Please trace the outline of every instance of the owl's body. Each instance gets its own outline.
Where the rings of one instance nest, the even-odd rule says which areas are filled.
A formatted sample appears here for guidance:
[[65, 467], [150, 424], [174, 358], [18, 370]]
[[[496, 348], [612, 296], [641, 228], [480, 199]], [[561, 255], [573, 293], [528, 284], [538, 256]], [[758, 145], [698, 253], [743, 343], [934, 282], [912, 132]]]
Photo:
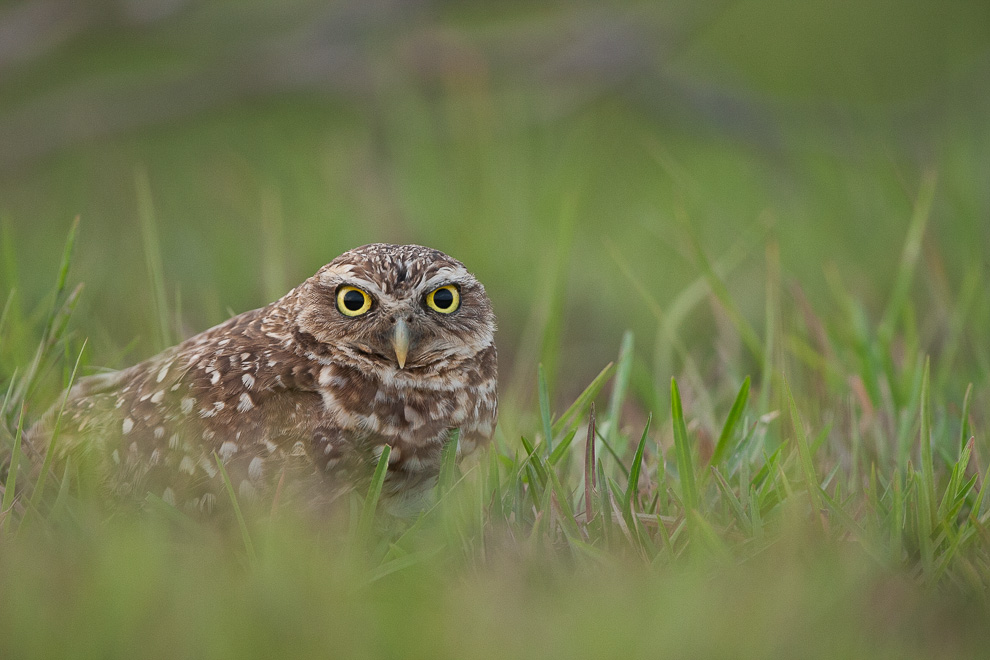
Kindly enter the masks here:
[[[56, 456], [91, 465], [102, 477], [104, 486], [117, 495], [138, 498], [150, 493], [187, 510], [210, 511], [224, 492], [218, 457], [240, 497], [251, 500], [272, 493], [280, 482], [305, 493], [306, 498], [328, 500], [354, 485], [365, 483], [386, 444], [391, 448], [384, 492], [387, 497], [410, 498], [436, 482], [442, 446], [457, 428], [463, 453], [492, 436], [497, 410], [494, 317], [484, 289], [457, 260], [424, 247], [375, 244], [345, 252], [308, 280], [268, 306], [238, 315], [142, 363], [121, 371], [84, 378], [70, 390], [56, 445]], [[34, 454], [43, 456], [54, 424], [54, 408], [27, 436]]]

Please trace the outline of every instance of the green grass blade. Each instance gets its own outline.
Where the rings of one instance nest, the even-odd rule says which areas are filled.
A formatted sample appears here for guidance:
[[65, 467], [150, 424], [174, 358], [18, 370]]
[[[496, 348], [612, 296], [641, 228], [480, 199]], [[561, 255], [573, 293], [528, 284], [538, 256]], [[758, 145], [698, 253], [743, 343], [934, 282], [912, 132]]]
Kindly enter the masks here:
[[0, 348], [2, 348], [4, 344], [4, 337], [7, 325], [10, 319], [14, 301], [16, 294], [16, 289], [11, 289], [8, 293], [4, 304], [2, 310], [0, 310]]
[[70, 456], [65, 459], [64, 469], [60, 480], [58, 492], [54, 501], [48, 518], [54, 520], [59, 520], [68, 508], [70, 500], [71, 478], [73, 466]]
[[891, 504], [889, 520], [891, 542], [890, 547], [891, 561], [900, 562], [904, 547], [904, 532], [906, 521], [904, 502], [904, 477], [898, 473], [893, 476], [891, 487]]
[[599, 432], [597, 439], [606, 453], [614, 459], [614, 468], [621, 472], [623, 477], [628, 478], [628, 469], [622, 461], [624, 460], [619, 454]]
[[675, 449], [683, 501], [686, 513], [697, 509], [699, 501], [695, 479], [693, 460], [690, 447], [688, 441], [680, 394], [675, 378], [671, 378], [671, 404]]
[[550, 485], [553, 495], [553, 502], [555, 502], [559, 512], [558, 518], [561, 523], [561, 527], [569, 539], [581, 539], [582, 537], [579, 525], [578, 525], [569, 501], [569, 494], [561, 483], [555, 471], [551, 470], [548, 472]]
[[969, 383], [965, 392], [961, 415], [961, 422], [959, 442], [959, 448], [962, 452], [972, 435], [970, 423], [970, 411], [973, 389], [973, 384]]
[[973, 504], [971, 516], [981, 517], [985, 512], [985, 502], [990, 501], [990, 500], [986, 500], [985, 495], [988, 488], [988, 481], [990, 481], [990, 464], [985, 471], [982, 480], [978, 480], [979, 490]]
[[764, 354], [762, 363], [761, 384], [759, 396], [759, 410], [768, 410], [774, 389], [773, 384], [776, 373], [783, 370], [782, 353], [781, 303], [780, 299], [781, 277], [780, 250], [776, 240], [769, 240], [765, 249], [766, 273], [766, 288], [764, 310], [764, 323], [765, 329], [763, 345]]
[[724, 425], [709, 463], [713, 465], [720, 465], [732, 447], [731, 442], [736, 428], [741, 418], [746, 406], [750, 389], [751, 378], [747, 375], [734, 402]]
[[551, 425], [550, 401], [544, 368], [542, 363], [538, 365], [538, 393], [540, 412], [544, 437], [544, 449], [547, 455], [551, 454], [553, 450], [553, 431]]
[[577, 429], [573, 429], [554, 447], [553, 451], [546, 461], [551, 465], [555, 466], [566, 456], [568, 455], [568, 450], [572, 443], [577, 433]]
[[70, 228], [63, 251], [63, 255], [60, 264], [56, 287], [56, 296], [59, 296], [65, 289], [67, 285], [71, 259], [78, 233], [80, 222], [80, 217], [76, 216], [71, 224]]
[[821, 512], [823, 507], [821, 495], [822, 493], [819, 480], [816, 474], [812, 452], [807, 436], [788, 382], [784, 378], [783, 383], [786, 394], [791, 415], [791, 419], [803, 474], [805, 479], [812, 504], [816, 512]]
[[247, 554], [251, 563], [256, 565], [257, 561], [257, 557], [252, 539], [231, 481], [220, 456], [214, 451], [213, 456], [218, 468], [233, 509]]
[[936, 511], [936, 519], [944, 520], [955, 515], [954, 510], [956, 506], [961, 504], [972, 485], [975, 484], [975, 476], [964, 483], [965, 475], [968, 467], [973, 446], [970, 442], [964, 447], [959, 458], [952, 466], [948, 483]]
[[500, 516], [504, 514], [502, 508], [505, 495], [502, 482], [497, 453], [493, 448], [487, 452], [488, 466], [487, 480], [485, 484], [485, 492], [490, 494], [490, 500], [493, 502], [494, 508]]
[[63, 253], [59, 268], [53, 300], [52, 307], [46, 320], [42, 335], [43, 344], [51, 337], [55, 327], [60, 307], [60, 300], [67, 286], [69, 270], [80, 223], [80, 219], [77, 215], [72, 223], [63, 249]]
[[599, 506], [599, 510], [601, 513], [601, 527], [603, 536], [606, 543], [610, 541], [613, 535], [612, 502], [610, 495], [607, 479], [602, 462], [598, 460], [595, 467], [595, 476], [598, 494]]
[[934, 477], [934, 462], [932, 448], [932, 433], [930, 379], [930, 359], [926, 358], [923, 372], [920, 405], [921, 481], [920, 487], [924, 490], [925, 499], [929, 506], [928, 515], [928, 526], [931, 527], [934, 512], [933, 507], [936, 500]]
[[780, 459], [784, 446], [780, 445], [769, 455], [764, 454], [764, 461], [762, 466], [756, 471], [749, 483], [760, 491], [769, 483], [772, 482], [771, 474], [777, 469], [776, 466]]
[[917, 542], [921, 556], [921, 565], [925, 573], [930, 579], [935, 569], [934, 562], [934, 554], [935, 550], [932, 537], [933, 531], [933, 525], [932, 502], [928, 491], [923, 482], [924, 478], [922, 475], [922, 483], [915, 482], [917, 497], [913, 498], [915, 506], [913, 506], [917, 524]]
[[12, 399], [14, 388], [19, 372], [18, 368], [15, 368], [10, 378], [10, 380], [2, 402], [0, 402], [0, 423], [6, 422], [6, 415], [8, 407]]
[[633, 511], [632, 506], [635, 496], [638, 491], [638, 483], [643, 461], [644, 450], [652, 419], [652, 413], [648, 418], [640, 440], [633, 458], [630, 469], [627, 487], [623, 500], [623, 510], [632, 513]]
[[615, 445], [615, 438], [618, 432], [622, 406], [625, 400], [632, 370], [634, 351], [634, 336], [632, 332], [627, 330], [623, 335], [617, 360], [615, 376], [613, 380], [612, 391], [609, 401], [607, 420], [608, 424], [607, 434], [611, 443]]
[[458, 443], [459, 443], [460, 429], [454, 429], [450, 434], [448, 440], [444, 444], [441, 451], [441, 462], [439, 475], [437, 485], [441, 496], [447, 493], [453, 485], [457, 478], [457, 467], [456, 463]]
[[850, 535], [861, 543], [863, 548], [877, 561], [881, 561], [882, 557], [875, 553], [867, 542], [868, 539], [865, 528], [849, 513], [848, 507], [833, 499], [826, 493], [822, 491], [822, 497], [823, 503], [832, 516], [846, 531]]
[[48, 475], [55, 457], [55, 451], [60, 431], [63, 416], [72, 385], [75, 381], [84, 351], [88, 340], [84, 340], [76, 359], [68, 384], [64, 392], [56, 418], [51, 437], [48, 444], [40, 473], [30, 500], [30, 509], [38, 509], [45, 488]]
[[589, 414], [589, 422], [587, 430], [584, 472], [585, 519], [588, 521], [592, 520], [594, 510], [593, 505], [594, 498], [593, 494], [595, 486], [595, 472], [596, 458], [595, 454], [596, 434], [595, 406], [592, 402]]
[[911, 284], [921, 253], [924, 234], [932, 210], [937, 180], [935, 172], [927, 172], [923, 178], [914, 207], [913, 213], [905, 240], [898, 271], [891, 296], [878, 328], [878, 335], [884, 345], [888, 345], [894, 333], [895, 326], [909, 300]]
[[744, 505], [735, 494], [729, 484], [719, 471], [716, 466], [712, 465], [709, 469], [715, 478], [715, 482], [722, 496], [723, 501], [727, 503], [735, 517], [738, 525], [746, 532], [750, 532], [750, 520], [746, 515]]
[[17, 476], [20, 464], [24, 417], [27, 404], [22, 403], [19, 414], [9, 468], [4, 487], [3, 496], [0, 502], [0, 520], [4, 521], [4, 529], [9, 529], [12, 520], [11, 511], [16, 491]]
[[553, 426], [552, 430], [552, 434], [556, 434], [562, 432], [572, 421], [572, 419], [581, 414], [587, 409], [598, 394], [604, 385], [612, 375], [614, 371], [614, 364], [610, 362], [595, 378], [575, 400], [569, 408], [564, 412]]
[[754, 486], [749, 486], [747, 498], [750, 504], [748, 509], [750, 520], [750, 526], [754, 540], [760, 543], [764, 542], [765, 534], [763, 516], [759, 502], [759, 498]]
[[419, 564], [425, 563], [427, 560], [440, 554], [441, 550], [437, 548], [434, 548], [401, 556], [384, 562], [370, 571], [366, 581], [370, 584], [377, 582], [393, 574], [413, 567]]
[[543, 464], [540, 457], [536, 452], [535, 448], [525, 437], [521, 437], [520, 439], [527, 453], [527, 458], [524, 465], [530, 470], [537, 479], [537, 483], [541, 488], [546, 486], [547, 482], [547, 469]]
[[79, 227], [79, 219], [77, 215], [72, 224], [64, 247], [51, 308], [46, 318], [40, 341], [32, 359], [14, 394], [14, 401], [24, 401], [33, 387], [45, 361], [46, 356], [53, 347], [64, 330], [68, 319], [75, 307], [82, 285], [78, 285], [66, 298], [62, 300], [67, 284], [69, 270]]
[[377, 508], [388, 467], [388, 461], [391, 451], [391, 446], [386, 444], [383, 448], [366, 495], [357, 525], [357, 538], [363, 543], [370, 539]]

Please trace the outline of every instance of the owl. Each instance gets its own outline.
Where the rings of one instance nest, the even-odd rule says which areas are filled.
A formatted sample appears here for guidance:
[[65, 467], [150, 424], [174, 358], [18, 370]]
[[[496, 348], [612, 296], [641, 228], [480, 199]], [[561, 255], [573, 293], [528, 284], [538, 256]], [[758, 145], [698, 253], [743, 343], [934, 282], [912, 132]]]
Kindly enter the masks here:
[[[460, 455], [491, 438], [497, 415], [495, 317], [484, 287], [461, 263], [439, 251], [416, 245], [371, 244], [345, 252], [276, 302], [236, 316], [128, 369], [83, 378], [69, 390], [53, 451], [62, 465], [68, 460], [81, 473], [98, 475], [98, 487], [117, 497], [145, 499], [149, 493], [188, 512], [209, 512], [226, 498], [227, 479], [242, 500], [257, 501], [289, 488], [314, 501], [330, 501], [345, 490], [366, 484], [386, 445], [391, 447], [382, 495], [386, 502], [414, 502], [437, 481], [442, 448], [457, 428]], [[27, 433], [27, 450], [37, 464], [46, 452], [56, 424], [58, 403]]]

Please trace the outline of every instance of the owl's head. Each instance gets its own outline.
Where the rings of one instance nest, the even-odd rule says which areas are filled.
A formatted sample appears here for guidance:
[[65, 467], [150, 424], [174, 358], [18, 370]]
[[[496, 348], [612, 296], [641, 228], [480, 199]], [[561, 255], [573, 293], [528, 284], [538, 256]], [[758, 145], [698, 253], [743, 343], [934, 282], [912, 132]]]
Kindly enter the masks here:
[[437, 250], [417, 245], [370, 244], [347, 251], [325, 266], [299, 288], [301, 306], [296, 320], [300, 330], [311, 335], [338, 359], [345, 359], [355, 365], [380, 371], [401, 371], [411, 374], [420, 371], [441, 369], [471, 358], [492, 345], [495, 328], [495, 316], [483, 286], [460, 262]]

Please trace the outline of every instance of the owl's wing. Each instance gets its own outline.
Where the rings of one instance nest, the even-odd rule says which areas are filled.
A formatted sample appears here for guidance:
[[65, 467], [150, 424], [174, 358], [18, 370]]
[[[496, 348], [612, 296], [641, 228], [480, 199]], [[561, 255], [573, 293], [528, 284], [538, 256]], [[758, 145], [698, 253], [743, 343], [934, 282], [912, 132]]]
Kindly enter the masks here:
[[221, 460], [233, 485], [246, 497], [270, 484], [272, 474], [302, 450], [296, 445], [307, 437], [305, 420], [312, 424], [319, 407], [319, 396], [307, 388], [312, 376], [301, 372], [279, 337], [273, 335], [268, 307], [241, 314], [131, 368], [84, 377], [68, 391], [62, 410], [62, 396], [26, 435], [25, 454], [37, 474], [57, 428], [56, 449], [56, 473], [69, 463], [82, 476], [95, 474], [101, 488], [120, 495], [143, 497], [147, 492], [184, 508], [211, 509], [224, 488], [216, 459]]

